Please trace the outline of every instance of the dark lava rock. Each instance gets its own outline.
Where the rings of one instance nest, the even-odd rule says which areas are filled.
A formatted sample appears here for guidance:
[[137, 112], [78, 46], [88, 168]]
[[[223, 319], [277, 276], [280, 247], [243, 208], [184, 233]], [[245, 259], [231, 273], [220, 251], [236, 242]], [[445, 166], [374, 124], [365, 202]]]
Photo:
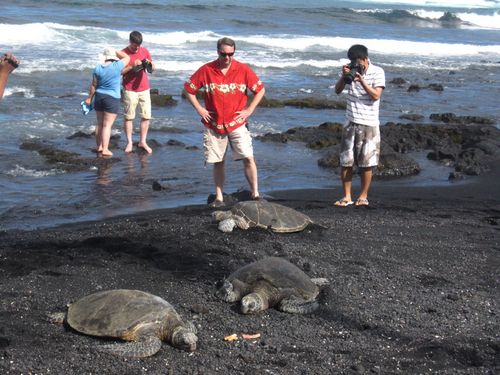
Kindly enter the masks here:
[[[382, 142], [380, 167], [376, 173], [380, 176], [407, 176], [419, 173], [420, 167], [414, 159], [400, 155], [418, 151], [429, 150], [428, 158], [454, 168], [458, 172], [468, 175], [477, 175], [487, 170], [490, 163], [500, 156], [500, 130], [492, 126], [482, 125], [446, 124], [441, 125], [416, 123], [405, 124], [401, 123], [386, 123], [381, 129]], [[281, 142], [296, 141], [305, 143], [306, 147], [325, 151], [318, 161], [319, 166], [327, 168], [335, 168], [339, 167], [338, 154], [338, 148], [341, 140], [342, 124], [336, 123], [324, 123], [316, 127], [300, 127], [292, 128], [283, 133], [266, 134], [256, 138], [262, 141]], [[445, 114], [438, 117], [446, 120], [457, 119], [479, 121], [477, 117], [471, 115], [461, 119], [452, 114]]]
[[79, 154], [59, 149], [48, 143], [41, 141], [27, 141], [20, 144], [20, 149], [24, 150], [37, 152], [40, 155], [50, 164], [55, 166], [60, 169], [69, 172], [75, 172], [87, 170], [91, 167], [97, 167], [99, 168], [107, 166], [121, 160], [114, 157], [110, 158], [95, 158], [97, 157], [89, 158], [83, 157]]
[[421, 169], [418, 163], [412, 158], [408, 155], [394, 152], [390, 153], [383, 153], [380, 155], [379, 166], [374, 170], [374, 175], [380, 177], [399, 177], [416, 175], [420, 173]]
[[154, 106], [173, 106], [177, 105], [177, 100], [173, 99], [172, 95], [162, 94], [159, 93], [158, 89], [151, 89], [150, 92], [151, 100], [151, 104]]
[[164, 126], [159, 128], [154, 128], [155, 133], [156, 132], [172, 133], [176, 134], [186, 133], [190, 132], [186, 129], [179, 128], [175, 127], [168, 126]]
[[409, 92], [419, 92], [421, 88], [420, 86], [416, 84], [413, 84], [409, 86], [407, 90]]
[[491, 118], [476, 116], [458, 116], [452, 113], [443, 113], [441, 114], [431, 114], [430, 119], [434, 121], [438, 121], [446, 123], [461, 124], [475, 124], [490, 125], [494, 125], [495, 121]]
[[420, 121], [424, 119], [424, 116], [419, 114], [404, 114], [398, 117], [401, 119], [403, 119], [411, 121]]
[[434, 84], [430, 84], [426, 87], [434, 91], [444, 91], [444, 87], [440, 84], [438, 84], [432, 83]]
[[286, 106], [290, 106], [300, 108], [323, 109], [346, 109], [346, 102], [342, 100], [339, 101], [321, 98], [312, 97], [308, 97], [289, 99], [283, 101], [276, 99], [269, 99], [264, 97], [258, 105], [262, 107], [273, 108], [278, 108]]
[[77, 132], [65, 138], [69, 140], [70, 140], [78, 138], [92, 138], [92, 134], [86, 133], [81, 131], [77, 131]]
[[403, 85], [407, 83], [408, 82], [404, 79], [400, 77], [395, 77], [397, 78], [393, 78], [389, 83], [399, 85]]
[[185, 147], [185, 144], [184, 143], [177, 140], [171, 139], [167, 141], [166, 145], [171, 146], [178, 146]]

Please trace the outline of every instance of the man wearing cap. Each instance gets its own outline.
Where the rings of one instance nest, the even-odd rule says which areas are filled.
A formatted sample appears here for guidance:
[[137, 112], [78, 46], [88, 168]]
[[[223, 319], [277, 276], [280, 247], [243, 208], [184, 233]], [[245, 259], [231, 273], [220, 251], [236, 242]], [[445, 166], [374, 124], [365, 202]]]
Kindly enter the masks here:
[[96, 140], [96, 150], [100, 155], [109, 157], [113, 155], [109, 148], [109, 144], [112, 126], [116, 118], [120, 108], [120, 101], [121, 95], [120, 91], [121, 81], [121, 71], [129, 62], [129, 56], [121, 51], [117, 51], [113, 48], [109, 47], [103, 51], [103, 58], [104, 62], [96, 66], [93, 72], [93, 79], [89, 91], [89, 95], [85, 102], [89, 107], [94, 101], [93, 105], [96, 112], [97, 124], [95, 132]]
[[[265, 89], [263, 84], [254, 72], [246, 65], [234, 59], [235, 43], [232, 39], [226, 37], [218, 40], [217, 44], [218, 58], [204, 65], [190, 77], [184, 86], [186, 96], [201, 118], [201, 122], [205, 125], [204, 136], [204, 150], [206, 162], [214, 164], [213, 175], [215, 186], [215, 200], [210, 204], [214, 207], [224, 207], [223, 194], [223, 188], [225, 176], [224, 164], [228, 143], [231, 147], [233, 160], [243, 160], [245, 176], [249, 184], [253, 199], [259, 199], [257, 169], [253, 154], [252, 139], [247, 126], [247, 119], [253, 112], [265, 94]], [[200, 87], [204, 89], [204, 108], [198, 101], [196, 94]], [[254, 93], [254, 99], [247, 105], [247, 89]]]
[[[127, 144], [125, 148], [125, 152], [130, 153], [133, 149], [132, 135], [133, 131], [133, 121], [136, 115], [136, 108], [139, 104], [141, 113], [140, 134], [140, 139], [137, 146], [152, 154], [152, 150], [148, 145], [146, 141], [148, 131], [151, 117], [151, 109], [150, 86], [148, 77], [145, 71], [154, 72], [154, 66], [151, 55], [146, 48], [141, 46], [143, 39], [142, 34], [137, 31], [132, 31], [129, 36], [129, 45], [123, 50], [130, 58], [129, 64], [122, 70], [124, 94], [124, 128], [127, 139]], [[145, 69], [144, 63], [149, 64], [149, 69]]]

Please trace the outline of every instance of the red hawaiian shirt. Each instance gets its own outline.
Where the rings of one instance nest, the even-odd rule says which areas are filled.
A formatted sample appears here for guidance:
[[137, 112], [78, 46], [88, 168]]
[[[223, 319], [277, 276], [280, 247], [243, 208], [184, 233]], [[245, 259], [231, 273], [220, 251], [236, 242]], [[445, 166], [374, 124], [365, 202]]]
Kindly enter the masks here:
[[235, 60], [232, 61], [225, 76], [219, 67], [219, 62], [216, 60], [204, 65], [192, 75], [190, 79], [186, 81], [184, 86], [186, 91], [191, 94], [195, 95], [198, 90], [203, 88], [204, 92], [205, 108], [212, 113], [213, 120], [209, 123], [202, 120], [205, 126], [211, 128], [216, 132], [220, 134], [225, 134], [233, 131], [246, 123], [245, 120], [236, 121], [237, 111], [245, 110], [247, 103], [247, 88], [255, 94], [262, 90], [264, 86], [255, 73], [246, 65]]

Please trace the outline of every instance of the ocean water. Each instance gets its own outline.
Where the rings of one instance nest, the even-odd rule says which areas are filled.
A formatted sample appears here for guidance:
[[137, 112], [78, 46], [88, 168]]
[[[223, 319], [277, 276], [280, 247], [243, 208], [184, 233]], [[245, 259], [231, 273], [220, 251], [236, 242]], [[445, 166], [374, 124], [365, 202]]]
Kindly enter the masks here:
[[[381, 122], [398, 121], [401, 114], [414, 113], [427, 117], [432, 113], [453, 112], [458, 115], [500, 117], [500, 0], [430, 1], [339, 1], [313, 0], [306, 3], [298, 0], [210, 1], [108, 0], [50, 1], [21, 0], [14, 2], [2, 2], [0, 18], [0, 51], [13, 51], [23, 62], [11, 77], [4, 98], [0, 103], [0, 186], [0, 229], [29, 229], [83, 220], [102, 219], [127, 213], [188, 204], [202, 204], [213, 190], [212, 169], [204, 166], [201, 145], [202, 126], [194, 110], [180, 95], [184, 81], [202, 64], [216, 58], [215, 40], [228, 35], [238, 42], [235, 58], [251, 65], [266, 85], [268, 98], [280, 99], [309, 96], [335, 99], [334, 84], [350, 45], [360, 43], [368, 47], [372, 62], [385, 68], [387, 83], [381, 106]], [[150, 76], [152, 87], [179, 100], [176, 107], [154, 108], [149, 137], [163, 145], [151, 155], [114, 153], [121, 160], [106, 169], [92, 169], [77, 173], [65, 173], [46, 163], [38, 154], [18, 148], [23, 141], [36, 139], [91, 158], [94, 139], [66, 139], [78, 131], [93, 132], [96, 115], [83, 116], [78, 105], [87, 95], [92, 70], [105, 46], [126, 47], [130, 30], [140, 30], [144, 36], [144, 44], [151, 52], [158, 70]], [[340, 186], [339, 177], [334, 172], [317, 167], [318, 152], [306, 149], [302, 144], [270, 144], [254, 140], [261, 192], [279, 189]], [[250, 127], [253, 135], [282, 131], [295, 126], [316, 126], [325, 121], [344, 121], [344, 112], [340, 110], [315, 110], [286, 107], [278, 109], [258, 108], [251, 118]], [[447, 172], [420, 157], [424, 170], [420, 176], [407, 179], [408, 184], [447, 184]], [[226, 192], [247, 187], [240, 162], [228, 161]], [[432, 83], [444, 85], [444, 92], [422, 90], [415, 94], [388, 82], [397, 76], [424, 87]], [[153, 191], [151, 183], [160, 179], [170, 186], [169, 190]], [[165, 144], [172, 139], [200, 148], [196, 150]], [[122, 136], [119, 146], [124, 147], [121, 118], [115, 122], [113, 132]], [[183, 134], [164, 131], [167, 126], [183, 129]], [[451, 13], [457, 22], [445, 22], [440, 18]]]

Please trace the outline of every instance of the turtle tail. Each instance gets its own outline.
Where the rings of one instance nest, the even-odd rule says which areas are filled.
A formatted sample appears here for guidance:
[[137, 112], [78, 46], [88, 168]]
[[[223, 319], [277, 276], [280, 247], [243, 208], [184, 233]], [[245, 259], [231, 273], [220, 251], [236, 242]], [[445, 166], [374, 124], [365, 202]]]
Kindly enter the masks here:
[[309, 301], [298, 298], [292, 295], [291, 297], [283, 299], [280, 303], [278, 307], [279, 310], [284, 312], [296, 314], [305, 314], [310, 313], [318, 309], [319, 305], [316, 300]]
[[152, 336], [143, 339], [139, 341], [124, 343], [119, 343], [99, 346], [99, 350], [101, 351], [110, 353], [114, 355], [133, 358], [143, 358], [151, 356], [157, 353], [160, 349], [162, 345], [162, 341], [156, 336]]

